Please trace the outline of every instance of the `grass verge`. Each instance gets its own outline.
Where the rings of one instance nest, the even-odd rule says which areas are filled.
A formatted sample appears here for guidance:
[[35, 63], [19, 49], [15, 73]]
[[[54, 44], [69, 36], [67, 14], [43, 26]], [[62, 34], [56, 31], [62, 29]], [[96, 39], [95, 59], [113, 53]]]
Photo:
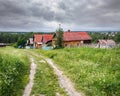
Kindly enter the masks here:
[[70, 77], [73, 82], [74, 82], [77, 89], [83, 91], [88, 96], [119, 96], [120, 92], [120, 71], [120, 49], [102, 49], [84, 48], [70, 48], [72, 49], [67, 49], [51, 50], [47, 51], [39, 50], [41, 51], [37, 50], [36, 51], [45, 55], [54, 60], [54, 61], [66, 74], [66, 75]]
[[64, 90], [65, 89], [62, 89], [59, 85], [58, 80], [56, 74], [55, 75], [53, 69], [48, 65], [50, 64], [45, 63], [47, 62], [43, 60], [38, 53], [37, 53], [33, 50], [27, 50], [28, 54], [29, 52], [30, 54], [34, 59], [35, 63], [37, 64], [37, 68], [35, 76], [34, 83], [31, 94], [31, 96], [35, 95], [33, 96], [41, 96], [39, 95], [43, 96], [41, 95], [46, 96], [60, 96], [58, 95], [63, 96], [67, 96], [67, 95]]
[[[30, 64], [28, 59], [26, 55], [24, 53], [24, 56], [22, 51], [17, 51], [19, 50], [9, 47], [6, 48], [1, 48], [0, 51], [0, 96], [22, 96], [24, 89], [25, 86], [29, 79], [28, 77], [29, 71], [29, 64]], [[15, 53], [17, 54], [14, 54]]]

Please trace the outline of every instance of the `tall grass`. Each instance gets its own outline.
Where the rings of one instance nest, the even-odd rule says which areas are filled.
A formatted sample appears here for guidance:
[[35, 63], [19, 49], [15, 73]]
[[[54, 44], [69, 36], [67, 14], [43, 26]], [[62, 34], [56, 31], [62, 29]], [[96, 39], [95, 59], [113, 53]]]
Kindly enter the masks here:
[[71, 49], [63, 49], [47, 51], [42, 51], [42, 50], [39, 52], [53, 59], [56, 64], [63, 70], [64, 70], [66, 74], [70, 77], [75, 84], [77, 89], [85, 92], [86, 95], [91, 96], [118, 96], [120, 93], [120, 72], [120, 49], [102, 49], [84, 48], [75, 48]]
[[[23, 92], [25, 86], [28, 81], [29, 67], [29, 61], [25, 54], [23, 55], [20, 54], [23, 53], [15, 49], [11, 48], [3, 48], [1, 49], [0, 50], [0, 96], [22, 96]], [[12, 54], [15, 52], [17, 54]]]

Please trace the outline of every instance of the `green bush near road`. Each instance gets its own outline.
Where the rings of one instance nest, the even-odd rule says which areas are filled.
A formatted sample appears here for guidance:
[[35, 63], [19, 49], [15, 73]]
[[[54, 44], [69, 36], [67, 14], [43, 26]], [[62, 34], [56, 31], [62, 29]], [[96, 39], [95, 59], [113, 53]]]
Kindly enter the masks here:
[[[0, 49], [0, 53], [3, 53], [1, 54], [0, 55], [0, 96], [22, 96], [25, 86], [29, 79], [28, 77], [29, 73], [29, 62], [28, 58], [24, 55], [19, 55], [22, 53], [17, 52], [16, 49], [8, 48], [3, 48], [5, 49]], [[17, 53], [13, 55], [14, 54], [10, 54], [10, 53], [14, 53], [16, 51]]]

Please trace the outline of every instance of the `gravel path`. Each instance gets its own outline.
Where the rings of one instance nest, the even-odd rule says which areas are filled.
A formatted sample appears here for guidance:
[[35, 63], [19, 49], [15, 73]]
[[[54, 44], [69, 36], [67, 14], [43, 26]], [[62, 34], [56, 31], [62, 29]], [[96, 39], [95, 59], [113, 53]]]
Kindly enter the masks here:
[[82, 94], [81, 94], [74, 89], [76, 88], [74, 88], [72, 83], [63, 73], [63, 72], [58, 69], [52, 61], [51, 59], [45, 59], [50, 66], [54, 69], [54, 71], [58, 77], [60, 86], [65, 89], [69, 96], [82, 96]]
[[34, 83], [34, 77], [36, 70], [36, 64], [34, 62], [33, 58], [29, 59], [31, 60], [31, 66], [30, 75], [29, 76], [30, 80], [25, 89], [24, 92], [23, 96], [30, 96], [31, 91]]

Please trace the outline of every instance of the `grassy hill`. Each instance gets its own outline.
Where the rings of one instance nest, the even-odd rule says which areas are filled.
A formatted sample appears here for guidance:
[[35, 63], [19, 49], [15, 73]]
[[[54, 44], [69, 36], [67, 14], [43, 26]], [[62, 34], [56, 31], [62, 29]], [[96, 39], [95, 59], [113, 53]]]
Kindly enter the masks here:
[[29, 79], [29, 65], [30, 63], [27, 57], [23, 51], [21, 50], [19, 50], [9, 47], [5, 48], [0, 48], [0, 96], [22, 96], [25, 86], [28, 83]]
[[[59, 66], [61, 70], [63, 70], [66, 75], [74, 82], [75, 86], [76, 89], [81, 92], [82, 91], [87, 96], [119, 96], [120, 92], [119, 90], [120, 88], [120, 49], [109, 49], [79, 48], [71, 48], [67, 49], [67, 48], [63, 49], [53, 50], [47, 50], [49, 51], [37, 49], [33, 50], [20, 49], [16, 49], [9, 47], [5, 47], [7, 48], [0, 48], [0, 76], [0, 96], [21, 96], [25, 86], [29, 79], [28, 74], [29, 76], [29, 68], [30, 62], [28, 58], [30, 56], [32, 56], [35, 60], [36, 65], [37, 63], [37, 68], [35, 78], [35, 83], [33, 87], [31, 95], [46, 94], [46, 96], [55, 96], [56, 92], [61, 92], [59, 93], [63, 95], [61, 96], [66, 96], [66, 94], [63, 89], [61, 89], [58, 83], [58, 80], [51, 67], [45, 62], [39, 62], [43, 59], [38, 55], [40, 54], [44, 55], [50, 58], [55, 62], [57, 66]], [[19, 80], [15, 79], [12, 79], [16, 76]], [[22, 65], [19, 68], [18, 65]], [[16, 81], [11, 81], [13, 80], [18, 80]], [[15, 69], [18, 68], [17, 70]], [[15, 74], [18, 73], [17, 75]], [[15, 90], [10, 90], [13, 89]], [[11, 93], [8, 92], [10, 91]]]
[[77, 89], [84, 92], [87, 96], [118, 96], [120, 93], [119, 88], [120, 90], [120, 53], [120, 49], [102, 49], [84, 48], [75, 48], [71, 49], [66, 49], [52, 50], [46, 51], [40, 50], [36, 50], [54, 60], [55, 63], [63, 70], [64, 70], [65, 74], [74, 82]]

